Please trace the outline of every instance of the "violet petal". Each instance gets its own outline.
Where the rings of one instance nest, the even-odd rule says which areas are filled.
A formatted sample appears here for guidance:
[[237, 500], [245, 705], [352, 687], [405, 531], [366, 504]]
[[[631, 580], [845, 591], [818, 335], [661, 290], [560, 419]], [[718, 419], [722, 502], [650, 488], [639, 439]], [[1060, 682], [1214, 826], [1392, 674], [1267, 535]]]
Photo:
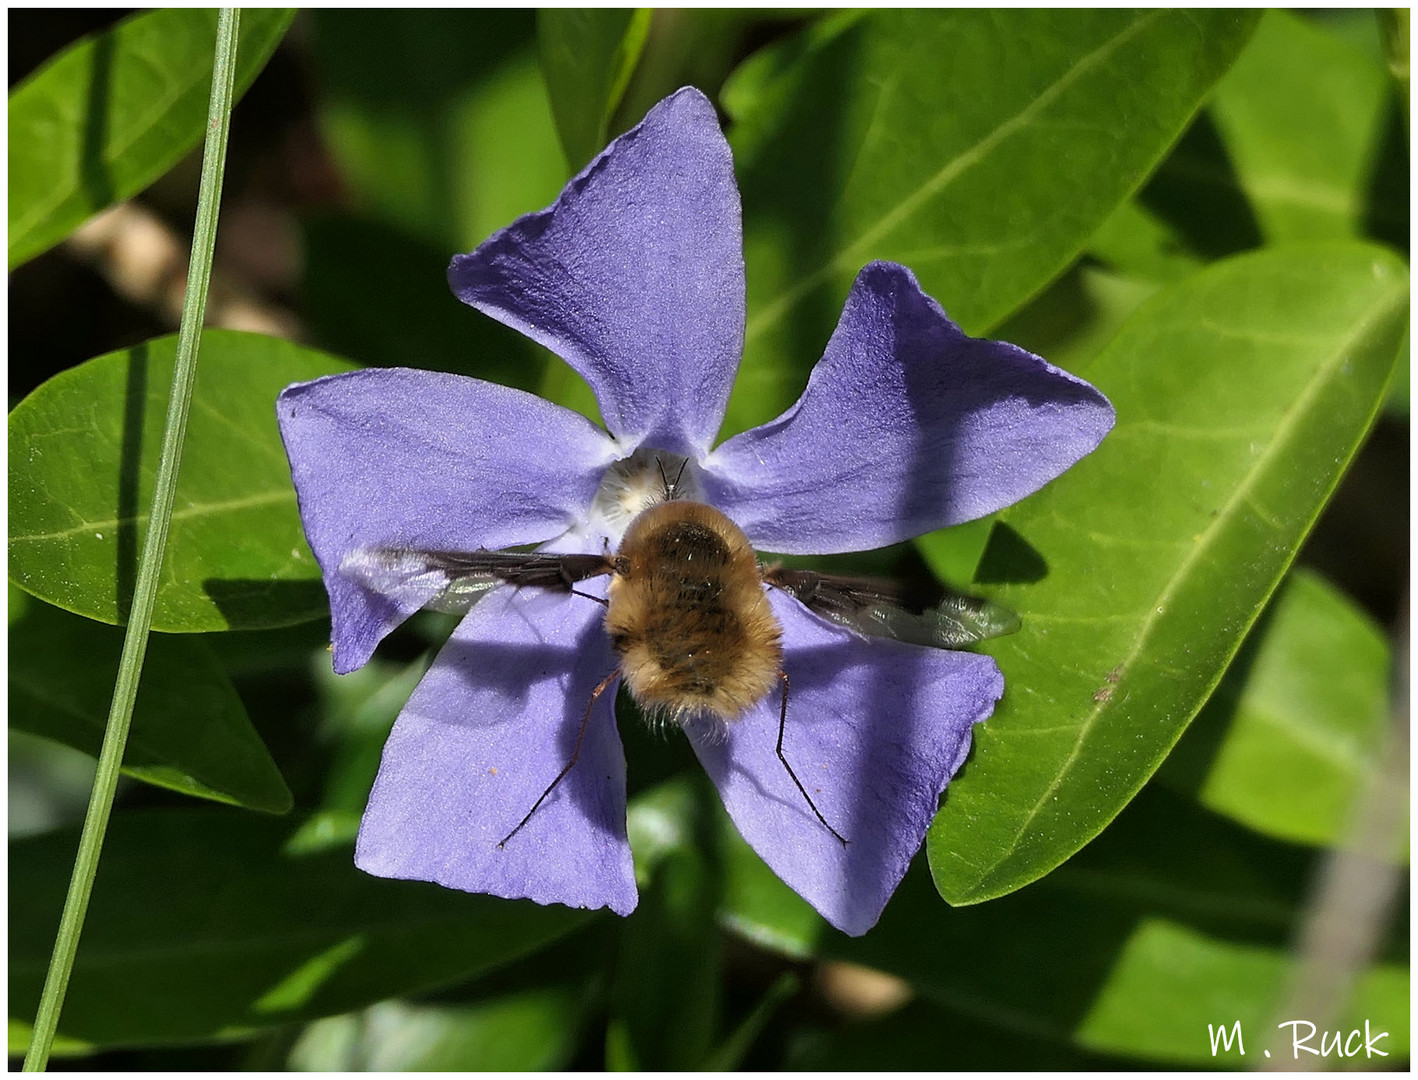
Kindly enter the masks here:
[[349, 573], [348, 560], [373, 547], [467, 550], [500, 548], [554, 538], [583, 517], [606, 467], [616, 457], [610, 439], [583, 417], [523, 392], [457, 375], [404, 369], [367, 369], [290, 386], [278, 397], [277, 414], [297, 493], [303, 525], [331, 598], [335, 671], [345, 673], [364, 664], [382, 637], [440, 591], [442, 581], [407, 582], [394, 589]]
[[615, 682], [596, 699], [577, 762], [516, 835], [499, 847], [570, 759], [594, 689], [617, 665], [602, 625], [602, 608], [589, 600], [532, 589], [498, 589], [479, 602], [458, 627], [412, 695], [388, 739], [359, 834], [355, 863], [378, 876], [432, 881], [467, 891], [589, 908], [607, 906], [623, 916], [636, 907], [637, 895], [626, 829], [625, 761], [614, 719]]
[[458, 298], [532, 338], [562, 357], [592, 385], [607, 425], [627, 454], [642, 443], [692, 457], [706, 450], [720, 424], [743, 345], [745, 294], [740, 205], [731, 155], [711, 103], [697, 90], [685, 87], [653, 107], [640, 124], [617, 139], [570, 182], [550, 209], [525, 216], [492, 236], [472, 253], [454, 257], [447, 277]]
[[973, 725], [990, 715], [1004, 685], [994, 661], [987, 656], [917, 647], [884, 640], [865, 640], [820, 620], [791, 598], [770, 588], [769, 599], [784, 628], [785, 666], [790, 682], [784, 745], [785, 756], [827, 822], [850, 842], [844, 847], [818, 820], [776, 755], [780, 699], [772, 694], [731, 725], [726, 738], [717, 742], [691, 727], [686, 731], [742, 836], [781, 879], [813, 905], [833, 925], [854, 937], [872, 928], [921, 844], [937, 809], [939, 796], [968, 753]]
[[800, 400], [777, 420], [729, 439], [705, 460], [702, 478], [709, 500], [736, 521], [757, 547], [770, 551], [818, 554], [880, 547], [997, 511], [1042, 487], [1095, 448], [1113, 424], [1114, 412], [1108, 400], [1088, 383], [1009, 343], [967, 337], [920, 288], [910, 269], [875, 261], [858, 274], [836, 329]]

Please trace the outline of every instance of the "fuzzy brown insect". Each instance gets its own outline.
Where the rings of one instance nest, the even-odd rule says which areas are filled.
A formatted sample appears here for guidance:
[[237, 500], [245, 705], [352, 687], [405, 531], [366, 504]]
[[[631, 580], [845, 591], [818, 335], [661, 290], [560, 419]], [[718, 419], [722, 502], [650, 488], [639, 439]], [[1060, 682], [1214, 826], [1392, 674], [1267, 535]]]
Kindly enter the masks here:
[[[725, 726], [781, 687], [777, 757], [817, 818], [843, 845], [848, 841], [825, 819], [793, 769], [784, 748], [790, 680], [783, 666], [782, 630], [765, 594], [765, 586], [787, 591], [814, 612], [857, 633], [939, 648], [955, 648], [1017, 629], [1018, 617], [985, 601], [954, 594], [924, 613], [909, 610], [899, 590], [887, 583], [760, 564], [748, 538], [730, 518], [707, 504], [674, 497], [675, 484], [665, 481], [665, 496], [632, 519], [614, 555], [478, 552], [423, 552], [406, 549], [375, 549], [343, 568], [383, 592], [395, 591], [413, 580], [447, 582], [433, 608], [459, 610], [496, 584], [561, 590], [605, 605], [605, 627], [620, 662], [592, 692], [570, 759], [521, 820], [498, 844], [504, 847], [521, 829], [576, 763], [595, 702], [619, 677], [647, 714], [683, 726], [699, 720]], [[611, 574], [606, 599], [575, 589], [578, 582]]]

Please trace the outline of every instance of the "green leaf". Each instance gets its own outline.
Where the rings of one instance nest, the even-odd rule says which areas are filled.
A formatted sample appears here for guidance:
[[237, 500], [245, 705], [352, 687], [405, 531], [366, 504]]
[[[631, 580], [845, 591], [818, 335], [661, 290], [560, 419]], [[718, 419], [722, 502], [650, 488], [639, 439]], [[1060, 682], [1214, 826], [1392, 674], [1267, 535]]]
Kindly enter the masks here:
[[[28, 1022], [11, 1018], [8, 1027], [8, 1052], [11, 1057], [19, 1058], [25, 1055], [33, 1034], [33, 1026]], [[78, 1040], [72, 1040], [61, 1036], [56, 1037], [51, 1047], [51, 1057], [65, 1057], [84, 1056], [96, 1052], [97, 1048]]]
[[333, 756], [323, 773], [321, 810], [345, 813], [356, 821], [366, 805], [381, 760], [383, 747], [396, 719], [429, 666], [434, 654], [430, 651], [410, 664], [396, 664], [376, 657], [355, 672], [337, 676], [332, 670], [328, 655], [322, 651], [310, 664], [325, 731], [338, 736]]
[[541, 67], [562, 147], [574, 172], [580, 169], [606, 144], [609, 121], [620, 101], [645, 44], [650, 25], [651, 9], [595, 9], [541, 8], [537, 14], [537, 32]]
[[1273, 242], [1366, 235], [1407, 251], [1409, 194], [1407, 138], [1374, 42], [1370, 57], [1353, 40], [1355, 28], [1376, 38], [1370, 13], [1341, 11], [1322, 28], [1312, 19], [1271, 11], [1232, 69], [1218, 82], [1211, 106], [1199, 115], [1139, 194], [1119, 208], [1090, 240], [1089, 251], [1130, 276], [1164, 282], [1178, 281], [1206, 261]]
[[[425, 883], [377, 879], [356, 870], [348, 846], [296, 854], [285, 845], [299, 823], [220, 809], [118, 812], [111, 821], [102, 865], [60, 1024], [61, 1035], [101, 1048], [215, 1038], [342, 1013], [388, 998], [471, 977], [543, 947], [592, 918], [587, 912], [466, 894]], [[76, 833], [66, 830], [11, 844], [9, 864], [12, 880], [26, 884], [10, 893], [10, 1015], [25, 1020], [33, 1014], [67, 880]]]
[[968, 584], [973, 578], [976, 567], [987, 546], [989, 536], [994, 524], [993, 515], [960, 525], [938, 530], [917, 538], [914, 543], [938, 580], [948, 585], [958, 587]]
[[[1282, 950], [1217, 939], [1165, 920], [1142, 920], [1127, 938], [1110, 978], [1096, 998], [1075, 1035], [1081, 1045], [1096, 1050], [1133, 1053], [1180, 1064], [1240, 1067], [1246, 1063], [1239, 1049], [1212, 1053], [1208, 1025], [1238, 1025], [1252, 1039], [1246, 1053], [1257, 1056], [1270, 1034], [1274, 1008], [1294, 976], [1295, 959]], [[1397, 1059], [1407, 1057], [1410, 1037], [1408, 1020], [1409, 974], [1399, 965], [1378, 965], [1364, 973], [1354, 991], [1360, 1002], [1351, 1003], [1329, 1027], [1348, 1033], [1359, 1029], [1361, 1045], [1365, 1024], [1390, 1035], [1375, 1045]], [[1295, 1067], [1303, 1051], [1275, 1059], [1281, 1067]]]
[[[1293, 939], [1314, 869], [1308, 853], [1265, 840], [1167, 790], [1149, 787], [1102, 838], [1036, 885], [990, 903], [944, 910], [920, 863], [908, 874], [874, 931], [858, 939], [823, 930], [809, 955], [865, 965], [906, 979], [922, 997], [955, 1015], [945, 1020], [933, 1057], [929, 1046], [900, 1046], [904, 1066], [944, 1068], [938, 1048], [952, 1030], [990, 1029], [993, 1061], [971, 1059], [968, 1052], [953, 1063], [993, 1068], [1038, 1066], [1049, 1060], [1051, 1043], [1057, 1061], [1081, 1060], [1079, 1051], [1120, 1055], [1155, 1063], [1198, 1065], [1210, 1060], [1206, 1023], [1240, 1018], [1255, 1044], [1294, 972]], [[1408, 1046], [1406, 941], [1392, 942], [1360, 981], [1358, 995], [1343, 1018], [1350, 1027], [1368, 1017], [1394, 1034], [1389, 1045]], [[760, 903], [741, 893], [728, 899], [725, 917], [767, 947], [796, 933], [777, 898]], [[742, 841], [727, 850], [734, 874], [770, 874]]]
[[647, 42], [608, 130], [613, 137], [639, 123], [654, 105], [684, 86], [696, 86], [712, 99], [747, 52], [761, 40], [786, 33], [793, 22], [804, 23], [819, 14], [810, 9], [736, 8], [728, 7], [654, 8]]
[[1002, 514], [977, 574], [977, 587], [1023, 617], [1022, 632], [985, 645], [1003, 670], [1008, 690], [993, 717], [977, 731], [974, 751], [927, 838], [931, 864], [941, 896], [958, 905], [1002, 895], [1044, 875], [1098, 834], [1152, 774], [1215, 686], [1365, 434], [1379, 406], [1406, 322], [1408, 283], [1404, 265], [1381, 248], [1341, 242], [1276, 249], [1229, 260], [1147, 301], [1085, 373], [1115, 404], [1119, 422], [1102, 446], [1052, 485]]
[[322, 132], [361, 211], [443, 251], [436, 270], [440, 280], [453, 253], [467, 251], [521, 214], [542, 208], [554, 200], [568, 174], [536, 57], [534, 14], [530, 11], [456, 10], [447, 9], [341, 10], [322, 8], [311, 10], [317, 64], [321, 70], [319, 116]]
[[1196, 793], [1202, 804], [1269, 835], [1294, 842], [1331, 846], [1341, 839], [1355, 797], [1365, 777], [1374, 771], [1387, 728], [1390, 654], [1386, 639], [1370, 619], [1339, 591], [1311, 572], [1297, 569], [1287, 579], [1214, 694], [1165, 765], [1162, 776]]
[[[203, 334], [196, 385], [153, 630], [191, 632], [283, 625], [325, 616], [328, 609], [318, 570], [302, 534], [288, 467], [275, 420], [274, 398], [286, 384], [350, 369], [346, 361], [262, 335], [210, 329]], [[10, 576], [23, 589], [61, 608], [107, 623], [121, 623], [131, 599], [137, 556], [155, 475], [177, 338], [170, 336], [90, 360], [45, 382], [14, 409], [9, 422], [10, 488]]]
[[422, 1005], [393, 1001], [379, 1003], [360, 1013], [323, 1019], [304, 1029], [291, 1053], [290, 1066], [301, 1071], [331, 1072], [480, 1071], [542, 1071], [566, 1069], [575, 1048], [574, 1039], [585, 1004], [585, 988], [578, 985], [555, 985], [522, 990], [466, 1005]]
[[[1388, 75], [1383, 66], [1296, 14], [1273, 10], [1264, 16], [1252, 41], [1216, 88], [1210, 111], [1267, 242], [1359, 236], [1363, 233], [1370, 186], [1392, 113], [1397, 109]], [[1376, 212], [1402, 218], [1406, 230], [1407, 188], [1404, 184], [1401, 206], [1375, 208]]]
[[[583, 402], [591, 393], [571, 370], [524, 336], [468, 308], [450, 295], [446, 275], [451, 255], [470, 249], [519, 216], [553, 202], [568, 176], [536, 55], [534, 14], [530, 11], [316, 9], [309, 12], [320, 71], [318, 116], [323, 135], [349, 188], [356, 214], [315, 221], [307, 231], [307, 296], [312, 327], [321, 342], [366, 364], [396, 364], [456, 371], [536, 392], [551, 369], [580, 388]], [[394, 307], [405, 316], [388, 318]]]
[[745, 360], [730, 405], [728, 433], [775, 415], [790, 404], [823, 348], [853, 277], [871, 259], [892, 259], [913, 268], [924, 286], [968, 332], [979, 333], [996, 325], [1070, 263], [1104, 219], [1127, 198], [1170, 146], [1249, 35], [1255, 16], [1243, 12], [877, 10], [833, 16], [798, 37], [751, 58], [724, 91], [744, 201], [749, 314]]
[[[283, 814], [293, 806], [291, 794], [231, 684], [205, 642], [155, 634], [149, 642], [122, 770], [126, 775], [191, 795]], [[10, 727], [49, 738], [97, 757], [107, 718], [122, 646], [122, 631], [70, 615], [11, 590], [23, 602], [24, 615], [10, 626], [9, 681]]]
[[[59, 242], [93, 213], [142, 191], [200, 143], [205, 130], [218, 11], [182, 8], [153, 11], [129, 17], [109, 31], [77, 42], [35, 72], [11, 92], [9, 103], [9, 263], [10, 270]], [[254, 8], [242, 13], [235, 90], [238, 99], [262, 70], [294, 16], [294, 10]]]
[[[1089, 242], [1088, 252], [1125, 276], [1155, 283], [1173, 283], [1184, 279], [1205, 266], [1207, 259], [1195, 249], [1185, 230], [1170, 222], [1166, 215], [1148, 207], [1142, 195], [1123, 203], [1103, 223]], [[1226, 229], [1235, 242], [1234, 248], [1217, 254], [1228, 254], [1260, 243], [1252, 228]], [[1160, 185], [1172, 165], [1171, 158], [1154, 175], [1154, 183]], [[1235, 189], [1227, 189], [1232, 198], [1236, 197]], [[1007, 334], [1001, 329], [1001, 336], [1008, 340]]]

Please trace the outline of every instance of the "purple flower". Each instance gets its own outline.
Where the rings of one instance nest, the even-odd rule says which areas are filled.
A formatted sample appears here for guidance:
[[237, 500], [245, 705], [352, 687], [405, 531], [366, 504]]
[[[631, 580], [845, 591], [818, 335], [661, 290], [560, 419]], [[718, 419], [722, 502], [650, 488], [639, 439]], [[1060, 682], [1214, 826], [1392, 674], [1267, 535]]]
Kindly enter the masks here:
[[[726, 513], [760, 550], [816, 554], [871, 549], [991, 513], [1035, 491], [1093, 449], [1113, 424], [1112, 406], [1092, 387], [1016, 346], [966, 337], [904, 267], [879, 261], [863, 268], [802, 398], [780, 418], [713, 447], [744, 341], [745, 296], [740, 209], [731, 156], [711, 104], [693, 88], [669, 96], [571, 181], [552, 208], [522, 218], [449, 267], [457, 297], [555, 351], [594, 388], [609, 434], [577, 414], [516, 390], [453, 375], [409, 370], [367, 370], [293, 386], [281, 393], [277, 410], [307, 533], [332, 601], [334, 668], [345, 673], [364, 664], [382, 637], [444, 588], [447, 578], [418, 568], [382, 584], [357, 571], [374, 549], [479, 550], [537, 543], [554, 552], [599, 553], [616, 545], [632, 517], [664, 486], [657, 468], [686, 461], [682, 490]], [[360, 831], [356, 861], [366, 872], [511, 897], [630, 913], [637, 899], [625, 819], [625, 765], [609, 691], [596, 698], [577, 763], [506, 847], [498, 846], [568, 761], [594, 689], [617, 665], [598, 602], [549, 590], [500, 586], [470, 609], [412, 696], [391, 733]], [[947, 782], [968, 755], [972, 725], [990, 715], [1004, 683], [991, 657], [863, 638], [818, 617], [781, 590], [769, 589], [791, 685], [784, 747], [822, 815], [851, 841], [844, 847], [818, 820], [776, 757], [779, 698], [770, 693], [716, 738], [694, 725], [685, 729], [740, 832], [772, 869], [842, 931], [861, 935], [874, 924], [922, 841]], [[583, 581], [577, 589], [604, 597], [605, 577]]]

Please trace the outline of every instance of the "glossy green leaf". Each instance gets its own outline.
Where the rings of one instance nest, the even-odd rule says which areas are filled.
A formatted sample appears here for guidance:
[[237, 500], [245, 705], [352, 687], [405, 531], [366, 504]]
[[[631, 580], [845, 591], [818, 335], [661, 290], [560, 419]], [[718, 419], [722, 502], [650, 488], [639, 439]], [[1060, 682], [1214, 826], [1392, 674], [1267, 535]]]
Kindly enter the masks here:
[[[287, 384], [350, 369], [344, 360], [259, 334], [209, 330], [202, 337], [196, 385], [153, 629], [170, 633], [278, 626], [321, 617], [329, 611], [318, 571], [301, 531], [289, 469], [276, 425], [274, 399]], [[129, 603], [156, 470], [177, 339], [173, 335], [93, 359], [52, 378], [16, 406], [9, 419], [11, 580], [34, 595], [67, 610], [104, 622], [121, 623]]]
[[647, 8], [595, 9], [541, 8], [536, 15], [540, 63], [562, 147], [574, 172], [580, 169], [606, 144], [609, 121], [622, 97], [643, 48], [650, 26], [651, 10]]
[[748, 51], [767, 36], [781, 36], [789, 30], [788, 21], [805, 22], [820, 14], [810, 9], [707, 7], [679, 8], [654, 8], [647, 43], [609, 128], [612, 137], [636, 125], [655, 104], [684, 86], [695, 86], [713, 99]]
[[[126, 775], [191, 795], [278, 813], [289, 811], [293, 798], [230, 682], [204, 641], [155, 634], [149, 641], [123, 767]], [[123, 631], [65, 613], [18, 593], [25, 612], [10, 628], [9, 675], [9, 727], [56, 740], [97, 757], [107, 720], [122, 646]]]
[[[12, 1018], [8, 1022], [8, 1055], [15, 1058], [23, 1058], [33, 1034], [33, 1026], [29, 1022]], [[56, 1036], [51, 1048], [51, 1058], [84, 1056], [94, 1053], [98, 1048], [82, 1041]]]
[[[205, 131], [217, 18], [216, 9], [182, 8], [147, 12], [125, 19], [110, 31], [81, 40], [44, 65], [10, 93], [9, 106], [9, 265], [11, 269], [58, 243], [93, 213], [142, 191], [199, 144]], [[292, 9], [256, 8], [243, 13], [234, 91], [239, 98], [265, 65], [295, 14]]]
[[306, 1027], [291, 1052], [290, 1065], [297, 1070], [325, 1072], [486, 1071], [542, 1071], [563, 1069], [568, 1065], [585, 1000], [584, 986], [559, 985], [523, 990], [467, 1005], [410, 1004], [395, 1001], [379, 1003], [360, 1013], [328, 1018]]
[[956, 526], [932, 532], [916, 539], [914, 543], [938, 580], [947, 585], [958, 588], [969, 583], [973, 578], [976, 567], [987, 546], [989, 536], [994, 524], [993, 515]]
[[1195, 792], [1203, 804], [1264, 833], [1293, 842], [1332, 846], [1341, 839], [1362, 780], [1376, 768], [1388, 721], [1389, 647], [1373, 621], [1335, 588], [1313, 573], [1299, 570], [1290, 575], [1216, 691], [1164, 767], [1163, 777]]
[[[1296, 14], [1274, 10], [1265, 15], [1249, 45], [1217, 87], [1209, 110], [1255, 212], [1267, 242], [1361, 235], [1370, 189], [1391, 115], [1398, 107], [1384, 66]], [[1377, 212], [1406, 218], [1407, 191], [1405, 186], [1402, 205], [1377, 208]]]
[[1124, 275], [1160, 282], [1178, 281], [1212, 261], [1261, 246], [1265, 240], [1253, 207], [1209, 110], [1198, 115], [1135, 197], [1114, 212], [1090, 241], [1088, 249]]
[[[590, 920], [588, 912], [475, 896], [425, 883], [377, 879], [356, 870], [348, 846], [295, 854], [286, 846], [298, 822], [217, 809], [184, 811], [132, 811], [115, 813], [60, 1025], [63, 1036], [102, 1047], [207, 1039], [347, 1012], [390, 997], [413, 993], [478, 974], [538, 949]], [[10, 1015], [25, 1020], [33, 1015], [69, 872], [76, 832], [67, 830], [11, 844], [9, 870], [12, 882], [9, 931]]]
[[[1199, 1065], [1211, 1059], [1205, 1024], [1240, 1019], [1257, 1045], [1294, 969], [1291, 944], [1313, 872], [1310, 858], [1302, 850], [1274, 844], [1167, 791], [1148, 788], [1095, 844], [1030, 889], [978, 906], [943, 911], [924, 867], [916, 864], [872, 933], [853, 939], [818, 926], [815, 940], [801, 940], [809, 955], [858, 963], [905, 978], [922, 997], [955, 1015], [941, 1023], [944, 1029], [986, 1026], [999, 1032], [989, 1043], [995, 1059], [956, 1063], [991, 1068], [1039, 1066], [1054, 1052], [1057, 1061], [1090, 1060], [1078, 1052], [1102, 1052], [1160, 1064]], [[782, 918], [790, 893], [741, 842], [728, 848], [730, 868], [739, 877], [765, 875], [757, 897], [739, 891], [726, 902], [728, 923], [766, 946], [796, 936], [800, 928]], [[1364, 976], [1343, 1022], [1362, 1025], [1365, 1016], [1394, 1034], [1389, 1046], [1408, 1045], [1406, 942], [1391, 942]], [[916, 1068], [946, 1066], [927, 1046], [898, 1048]]]
[[1320, 20], [1271, 11], [1239, 59], [1217, 85], [1212, 103], [1193, 123], [1136, 196], [1118, 208], [1091, 239], [1088, 250], [1129, 276], [1164, 282], [1177, 281], [1210, 260], [1278, 241], [1367, 235], [1404, 251], [1408, 241], [1409, 167], [1406, 135], [1374, 42], [1371, 52], [1352, 41], [1356, 27], [1377, 39], [1372, 14], [1355, 11]]
[[344, 814], [356, 822], [363, 811], [378, 770], [385, 741], [397, 717], [433, 659], [432, 650], [410, 664], [395, 664], [376, 657], [357, 671], [337, 676], [331, 668], [328, 654], [317, 655], [311, 663], [324, 734], [335, 738], [334, 755], [324, 770], [321, 810]]
[[727, 86], [723, 99], [734, 118], [731, 134], [744, 201], [749, 313], [745, 361], [730, 406], [729, 431], [768, 419], [790, 404], [824, 346], [851, 282], [864, 263], [880, 257], [904, 263], [969, 333], [991, 329], [1068, 265], [1107, 216], [1132, 193], [1177, 136], [1244, 43], [1254, 23], [1253, 14], [1229, 11], [997, 11], [920, 9], [841, 13], [751, 59]]
[[322, 131], [360, 210], [442, 251], [435, 270], [441, 280], [452, 254], [467, 251], [522, 214], [552, 203], [568, 175], [537, 60], [534, 15], [531, 11], [428, 9], [318, 9], [310, 12], [321, 91], [318, 114]]
[[[1161, 919], [1141, 921], [1128, 937], [1111, 975], [1075, 1035], [1081, 1045], [1096, 1050], [1142, 1053], [1151, 1058], [1177, 1063], [1242, 1067], [1249, 1058], [1259, 1058], [1271, 1033], [1273, 1012], [1293, 977], [1294, 959], [1281, 950], [1222, 940]], [[1405, 1059], [1411, 1042], [1408, 1019], [1409, 977], [1404, 965], [1378, 965], [1364, 974], [1354, 992], [1363, 1004], [1353, 1003], [1334, 1019], [1331, 1029], [1362, 1032], [1357, 1040], [1350, 1040], [1351, 1049], [1363, 1043], [1366, 1022], [1374, 1033], [1389, 1033], [1375, 1045], [1386, 1054]], [[1211, 1025], [1233, 1032], [1235, 1023], [1250, 1041], [1211, 1051]], [[1274, 1059], [1280, 1067], [1301, 1068], [1294, 1063], [1307, 1056], [1302, 1050]], [[1373, 1057], [1367, 1065], [1383, 1067], [1384, 1057]], [[1310, 1045], [1319, 1050], [1319, 1038]]]
[[532, 11], [317, 9], [310, 12], [317, 65], [321, 70], [317, 119], [352, 196], [354, 214], [316, 220], [307, 231], [307, 295], [312, 326], [320, 341], [364, 364], [395, 364], [455, 371], [546, 394], [545, 375], [568, 382], [582, 407], [590, 395], [583, 382], [532, 341], [459, 303], [450, 293], [445, 275], [452, 255], [471, 250], [492, 232], [554, 201], [568, 175], [537, 60], [534, 15]]
[[1373, 421], [1407, 320], [1408, 281], [1404, 265], [1381, 248], [1341, 242], [1278, 249], [1232, 259], [1148, 300], [1084, 373], [1113, 400], [1119, 421], [1102, 446], [1052, 485], [1002, 514], [977, 574], [977, 587], [1023, 616], [1022, 632], [983, 646], [999, 660], [1008, 689], [993, 717], [978, 730], [971, 759], [954, 782], [927, 840], [940, 894], [953, 904], [972, 903], [1007, 893], [1047, 873], [1098, 834], [1152, 774], [1213, 689]]

